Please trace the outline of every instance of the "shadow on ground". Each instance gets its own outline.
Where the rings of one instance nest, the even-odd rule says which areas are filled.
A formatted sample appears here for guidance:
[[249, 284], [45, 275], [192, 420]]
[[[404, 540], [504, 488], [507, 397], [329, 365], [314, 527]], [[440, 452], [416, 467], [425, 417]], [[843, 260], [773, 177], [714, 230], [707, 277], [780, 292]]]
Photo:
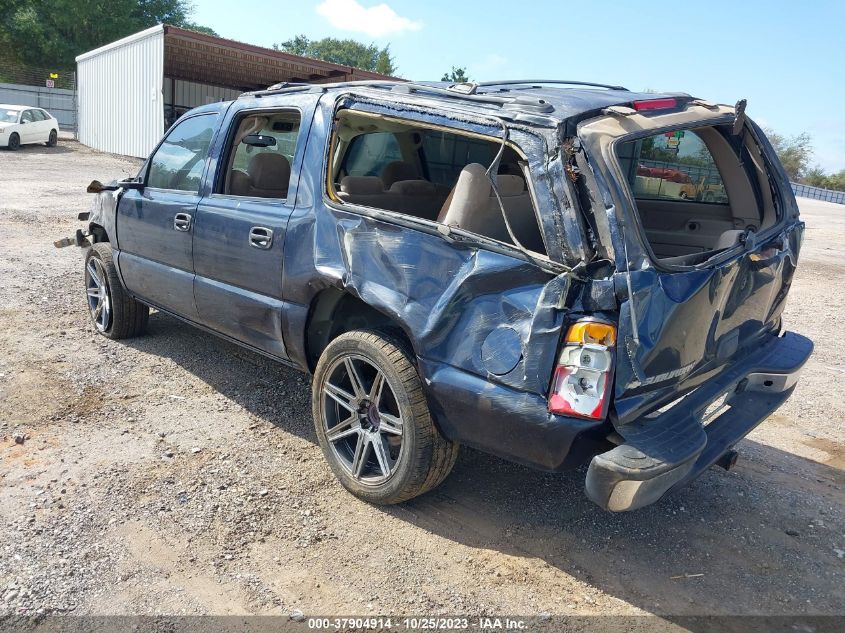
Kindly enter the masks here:
[[28, 144], [20, 146], [18, 150], [10, 150], [4, 147], [1, 151], [10, 153], [27, 154], [44, 154], [46, 155], [71, 153], [75, 151], [75, 149], [62, 144], [61, 138], [55, 147], [48, 147], [43, 144]]
[[[380, 510], [441, 537], [482, 551], [493, 550], [510, 555], [496, 572], [511, 582], [520, 583], [527, 567], [519, 561], [536, 558], [602, 591], [654, 614], [845, 614], [845, 584], [841, 580], [843, 564], [835, 549], [845, 547], [842, 534], [844, 472], [748, 439], [738, 445], [741, 457], [737, 467], [729, 472], [713, 469], [684, 489], [650, 507], [632, 513], [610, 514], [591, 504], [583, 494], [584, 470], [567, 473], [542, 473], [464, 448], [452, 475], [438, 490], [405, 504]], [[170, 359], [253, 414], [285, 430], [315, 443], [310, 411], [310, 389], [305, 375], [158, 313], [151, 318], [150, 335], [127, 343], [134, 348]], [[589, 602], [589, 596], [561, 596], [562, 604]]]

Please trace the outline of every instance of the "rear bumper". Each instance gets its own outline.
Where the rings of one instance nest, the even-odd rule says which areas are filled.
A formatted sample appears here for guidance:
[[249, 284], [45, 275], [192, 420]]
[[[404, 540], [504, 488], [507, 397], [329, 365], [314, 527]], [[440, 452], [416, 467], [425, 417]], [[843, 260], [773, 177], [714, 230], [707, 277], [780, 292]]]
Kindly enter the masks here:
[[[810, 340], [795, 333], [787, 332], [781, 337], [774, 337], [746, 358], [718, 376], [703, 384], [670, 409], [657, 415], [652, 414], [616, 428], [626, 442], [607, 452], [595, 456], [591, 461], [586, 478], [586, 491], [589, 498], [603, 508], [612, 511], [633, 510], [655, 502], [670, 490], [683, 486], [711, 466], [734, 445], [786, 401], [793, 391], [801, 370], [814, 347]], [[702, 421], [707, 408], [723, 396], [729, 408], [704, 425]]]

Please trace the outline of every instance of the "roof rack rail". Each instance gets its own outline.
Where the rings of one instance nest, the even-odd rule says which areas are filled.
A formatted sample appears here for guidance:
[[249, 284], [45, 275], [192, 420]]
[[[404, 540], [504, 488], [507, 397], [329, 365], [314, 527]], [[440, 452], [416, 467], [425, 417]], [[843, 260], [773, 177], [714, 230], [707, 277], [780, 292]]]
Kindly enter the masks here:
[[310, 89], [319, 84], [312, 84], [296, 82], [279, 82], [281, 83], [274, 84], [264, 89], [242, 92], [239, 97], [251, 96], [258, 97], [281, 93]]
[[617, 90], [628, 91], [628, 89], [622, 86], [572, 80], [548, 79], [540, 79], [538, 80], [507, 80], [476, 82], [465, 82], [457, 84], [453, 84], [450, 89], [466, 94], [476, 94], [478, 88], [482, 87], [505, 86], [519, 86], [566, 85], [588, 87], [604, 88], [610, 90]]
[[545, 114], [553, 112], [555, 107], [543, 99], [520, 96], [481, 94], [454, 89], [454, 86], [447, 87], [425, 83], [390, 80], [359, 80], [354, 81], [320, 84], [288, 83], [284, 82], [270, 87], [264, 90], [244, 93], [240, 96], [251, 96], [260, 97], [275, 94], [305, 90], [323, 90], [334, 87], [362, 87], [388, 90], [394, 92], [407, 94], [414, 93], [427, 93], [454, 99], [498, 105], [504, 108], [530, 111]]

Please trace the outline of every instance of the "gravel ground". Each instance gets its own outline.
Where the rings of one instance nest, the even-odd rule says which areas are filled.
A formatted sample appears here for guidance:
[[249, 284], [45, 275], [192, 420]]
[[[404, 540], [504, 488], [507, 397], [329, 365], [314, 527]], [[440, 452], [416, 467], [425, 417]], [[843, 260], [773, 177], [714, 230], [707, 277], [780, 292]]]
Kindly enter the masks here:
[[28, 147], [16, 153], [0, 152], [0, 276], [0, 613], [153, 614], [467, 614], [845, 614], [845, 558], [843, 416], [845, 266], [837, 254], [845, 240], [845, 207], [801, 200], [809, 231], [785, 317], [787, 326], [813, 338], [817, 347], [793, 398], [738, 447], [741, 457], [734, 471], [711, 470], [683, 491], [641, 511], [616, 516], [601, 511], [582, 494], [584, 472], [547, 475], [464, 449], [451, 477], [436, 491], [399, 507], [376, 508], [354, 499], [335, 483], [314, 439], [307, 377], [160, 314], [152, 315], [148, 337], [114, 343], [94, 334], [83, 300], [81, 253], [76, 249], [54, 250], [52, 240], [71, 234], [79, 225], [74, 216], [91, 203], [84, 189], [90, 180], [133, 174], [138, 161], [97, 153], [70, 141], [54, 149]]

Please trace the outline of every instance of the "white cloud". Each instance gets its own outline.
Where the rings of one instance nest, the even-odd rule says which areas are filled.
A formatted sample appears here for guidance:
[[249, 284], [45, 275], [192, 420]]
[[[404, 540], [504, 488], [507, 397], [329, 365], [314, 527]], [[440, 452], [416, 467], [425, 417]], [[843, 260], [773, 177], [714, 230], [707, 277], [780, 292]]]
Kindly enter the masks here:
[[423, 26], [422, 22], [413, 20], [399, 15], [389, 6], [383, 3], [368, 7], [364, 7], [356, 0], [325, 0], [316, 6], [317, 13], [327, 19], [332, 26], [340, 30], [363, 33], [372, 37], [381, 37], [392, 34], [400, 34], [407, 31], [419, 31]]

